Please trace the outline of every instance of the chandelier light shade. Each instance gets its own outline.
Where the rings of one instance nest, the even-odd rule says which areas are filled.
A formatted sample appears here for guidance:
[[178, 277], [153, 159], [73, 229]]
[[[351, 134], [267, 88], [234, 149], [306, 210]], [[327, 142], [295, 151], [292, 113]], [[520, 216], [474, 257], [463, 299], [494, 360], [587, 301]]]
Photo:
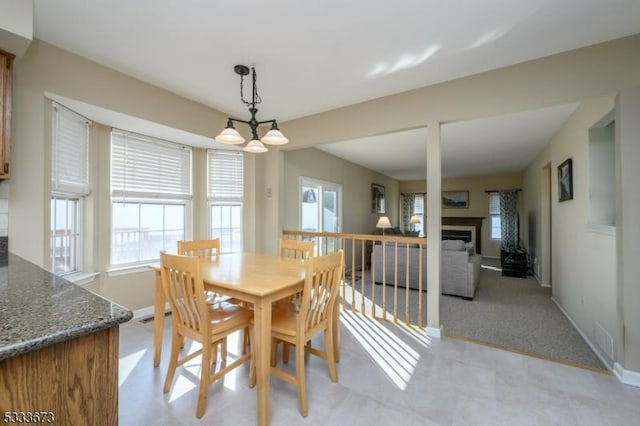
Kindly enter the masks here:
[[[289, 142], [288, 140], [279, 129], [275, 119], [260, 121], [256, 119], [257, 110], [256, 105], [261, 103], [261, 99], [257, 92], [257, 77], [254, 66], [250, 68], [244, 65], [235, 65], [234, 71], [241, 76], [240, 89], [240, 94], [241, 100], [248, 108], [251, 115], [251, 120], [243, 120], [235, 118], [228, 118], [227, 125], [215, 139], [219, 142], [227, 144], [240, 145], [245, 143], [245, 140], [234, 127], [234, 122], [240, 122], [249, 125], [252, 133], [252, 138], [243, 149], [246, 152], [258, 153], [267, 152], [268, 148], [264, 145], [283, 145]], [[251, 72], [252, 78], [252, 88], [253, 88], [251, 101], [244, 100], [243, 90], [243, 79]], [[271, 123], [271, 128], [261, 139], [258, 135], [258, 125]]]

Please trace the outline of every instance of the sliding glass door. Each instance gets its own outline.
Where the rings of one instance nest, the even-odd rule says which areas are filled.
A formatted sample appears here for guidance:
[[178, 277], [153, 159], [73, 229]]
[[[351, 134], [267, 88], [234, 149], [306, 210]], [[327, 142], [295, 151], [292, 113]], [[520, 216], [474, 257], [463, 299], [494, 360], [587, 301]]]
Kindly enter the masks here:
[[[317, 232], [340, 232], [341, 226], [341, 197], [342, 187], [338, 184], [305, 177], [301, 177], [300, 182], [300, 222], [302, 231]], [[326, 247], [322, 238], [318, 243], [318, 254], [322, 254], [332, 252], [336, 247]], [[328, 239], [327, 243], [333, 244], [334, 239]]]

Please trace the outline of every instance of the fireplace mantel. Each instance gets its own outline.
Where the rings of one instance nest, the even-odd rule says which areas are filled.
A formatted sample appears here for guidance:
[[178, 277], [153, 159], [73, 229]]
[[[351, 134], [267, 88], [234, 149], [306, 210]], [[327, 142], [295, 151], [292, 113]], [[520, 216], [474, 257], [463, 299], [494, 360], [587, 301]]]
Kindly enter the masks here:
[[476, 252], [481, 255], [482, 245], [481, 247], [482, 239], [482, 233], [481, 231], [482, 223], [485, 218], [483, 217], [442, 217], [442, 225], [451, 226], [470, 226], [475, 227], [476, 243]]

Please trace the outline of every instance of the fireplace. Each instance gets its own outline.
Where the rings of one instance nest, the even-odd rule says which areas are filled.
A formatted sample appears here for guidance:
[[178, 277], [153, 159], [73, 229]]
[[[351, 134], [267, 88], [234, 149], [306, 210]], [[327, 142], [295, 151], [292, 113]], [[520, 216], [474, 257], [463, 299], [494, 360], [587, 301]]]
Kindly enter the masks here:
[[466, 243], [473, 242], [473, 235], [471, 230], [451, 229], [442, 229], [442, 240], [461, 240]]
[[[465, 238], [459, 238], [463, 235], [470, 235], [470, 241], [474, 243], [476, 253], [481, 254], [482, 246], [482, 235], [481, 228], [484, 217], [442, 217], [442, 235], [444, 240], [446, 234], [448, 234], [457, 237], [454, 239], [461, 239], [468, 242]], [[456, 234], [460, 231], [465, 234]], [[454, 230], [455, 234], [451, 234]]]

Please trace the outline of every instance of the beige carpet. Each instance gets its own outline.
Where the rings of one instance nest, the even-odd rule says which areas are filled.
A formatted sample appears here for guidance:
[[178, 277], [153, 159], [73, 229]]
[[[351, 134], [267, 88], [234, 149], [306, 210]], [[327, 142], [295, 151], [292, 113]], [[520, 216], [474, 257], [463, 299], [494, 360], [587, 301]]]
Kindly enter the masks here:
[[[441, 299], [440, 315], [444, 334], [450, 337], [462, 338], [489, 345], [542, 358], [600, 371], [609, 371], [551, 299], [551, 289], [542, 287], [532, 278], [502, 277], [500, 270], [483, 267], [475, 299], [470, 301], [457, 297], [443, 295]], [[418, 291], [412, 289], [409, 309], [410, 322], [417, 323]], [[398, 318], [404, 321], [405, 303], [404, 289], [399, 288]], [[379, 307], [382, 303], [382, 285], [377, 284], [376, 289], [376, 303]], [[369, 273], [365, 273], [365, 294], [371, 298]], [[423, 318], [426, 322], [427, 292], [422, 293]], [[386, 296], [389, 305], [393, 297], [393, 286], [386, 286]], [[356, 283], [356, 289], [360, 292], [362, 283], [359, 279]], [[387, 310], [392, 318], [393, 313], [388, 305]]]
[[476, 296], [471, 302], [450, 296], [443, 296], [441, 300], [441, 320], [446, 335], [457, 336], [549, 359], [598, 370], [608, 370], [556, 305], [551, 299], [551, 289], [542, 287], [532, 278], [503, 277], [498, 270], [483, 267]]

